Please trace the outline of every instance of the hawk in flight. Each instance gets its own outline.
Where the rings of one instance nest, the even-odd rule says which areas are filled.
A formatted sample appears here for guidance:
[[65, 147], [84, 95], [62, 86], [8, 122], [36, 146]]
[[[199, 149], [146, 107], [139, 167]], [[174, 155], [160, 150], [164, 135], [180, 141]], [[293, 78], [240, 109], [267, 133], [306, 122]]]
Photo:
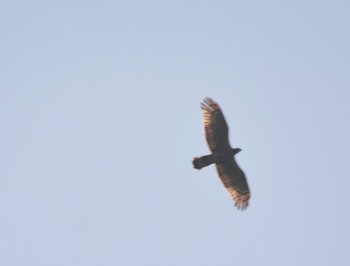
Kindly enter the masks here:
[[215, 163], [218, 174], [221, 180], [235, 202], [236, 207], [242, 211], [248, 207], [250, 195], [249, 189], [245, 175], [235, 160], [234, 156], [242, 150], [239, 148], [231, 148], [228, 137], [228, 127], [219, 105], [210, 98], [205, 98], [201, 104], [201, 108], [204, 112], [204, 123], [206, 139], [211, 152], [211, 154], [200, 157], [193, 158], [193, 165], [195, 169], [200, 169], [211, 164]]

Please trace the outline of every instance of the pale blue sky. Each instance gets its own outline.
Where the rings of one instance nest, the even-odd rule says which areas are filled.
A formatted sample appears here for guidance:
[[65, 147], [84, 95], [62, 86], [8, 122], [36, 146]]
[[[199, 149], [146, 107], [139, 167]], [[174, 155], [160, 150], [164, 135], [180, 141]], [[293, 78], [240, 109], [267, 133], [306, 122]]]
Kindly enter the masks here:
[[[350, 262], [350, 178], [349, 174], [350, 56], [350, 1], [54, 1], [4, 1], [0, 2], [0, 117], [1, 121], [0, 142], [0, 265], [13, 266], [141, 265], [150, 266], [236, 265], [285, 266], [347, 266]], [[231, 146], [243, 148], [236, 159], [247, 175], [252, 193], [251, 203], [247, 211], [238, 211], [217, 176], [213, 166], [199, 171], [192, 169], [192, 157], [208, 153], [203, 133], [202, 116], [199, 103], [207, 95], [220, 103], [230, 127]]]

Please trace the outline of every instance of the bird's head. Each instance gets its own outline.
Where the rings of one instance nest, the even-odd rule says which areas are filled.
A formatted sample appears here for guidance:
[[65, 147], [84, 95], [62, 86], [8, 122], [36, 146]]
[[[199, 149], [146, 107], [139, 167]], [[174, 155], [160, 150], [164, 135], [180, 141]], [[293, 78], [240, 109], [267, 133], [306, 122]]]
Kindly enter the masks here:
[[234, 155], [235, 155], [241, 151], [243, 151], [239, 148], [236, 148], [232, 149], [233, 156]]

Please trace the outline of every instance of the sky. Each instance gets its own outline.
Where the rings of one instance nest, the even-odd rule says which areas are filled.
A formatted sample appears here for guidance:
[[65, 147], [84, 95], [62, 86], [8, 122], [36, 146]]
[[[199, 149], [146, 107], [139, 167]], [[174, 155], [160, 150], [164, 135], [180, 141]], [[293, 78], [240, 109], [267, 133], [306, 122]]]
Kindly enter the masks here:
[[[143, 1], [44, 1], [2, 0], [0, 4], [0, 147], [0, 265], [13, 266], [61, 266], [120, 265], [166, 266], [252, 265], [269, 266], [350, 265], [350, 228], [349, 127], [350, 104], [350, 5], [349, 1], [237, 1], [233, 0]], [[206, 97], [211, 97], [220, 104], [230, 128], [229, 134], [231, 145], [243, 149], [235, 158], [246, 174], [251, 191], [250, 205], [246, 211], [238, 211], [220, 181], [213, 165], [199, 171], [192, 168], [191, 158], [209, 153], [204, 137], [203, 118], [199, 103]]]

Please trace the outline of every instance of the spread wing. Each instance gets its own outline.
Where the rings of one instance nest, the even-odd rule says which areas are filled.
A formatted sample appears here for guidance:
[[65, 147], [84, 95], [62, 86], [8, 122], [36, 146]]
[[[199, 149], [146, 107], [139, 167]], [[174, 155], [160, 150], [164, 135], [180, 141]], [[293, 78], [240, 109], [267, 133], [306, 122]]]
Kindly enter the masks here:
[[247, 208], [249, 203], [250, 194], [249, 189], [246, 178], [244, 172], [240, 168], [233, 157], [232, 160], [228, 160], [222, 163], [217, 163], [216, 165], [217, 171], [221, 180], [235, 202], [236, 208], [243, 210]]
[[[200, 107], [204, 110], [204, 123], [207, 143], [213, 154], [224, 152], [231, 149], [228, 138], [228, 127], [219, 105], [210, 98], [205, 98]], [[244, 173], [237, 164], [233, 156], [219, 163], [216, 163], [217, 172], [225, 187], [233, 198], [238, 209], [244, 210], [248, 207], [250, 195], [248, 184]]]
[[209, 147], [212, 152], [220, 151], [221, 150], [230, 149], [228, 137], [228, 127], [223, 114], [221, 110], [219, 105], [210, 98], [206, 98], [201, 104], [201, 107], [204, 111], [204, 122], [206, 138]]

